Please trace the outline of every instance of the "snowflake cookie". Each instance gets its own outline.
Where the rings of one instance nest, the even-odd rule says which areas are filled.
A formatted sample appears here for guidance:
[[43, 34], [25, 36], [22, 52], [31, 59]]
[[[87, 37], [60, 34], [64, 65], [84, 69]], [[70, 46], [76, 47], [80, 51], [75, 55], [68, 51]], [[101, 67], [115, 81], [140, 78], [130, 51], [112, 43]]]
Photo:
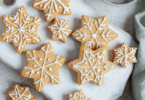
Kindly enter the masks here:
[[69, 28], [68, 23], [69, 25], [69, 20], [68, 19], [64, 20], [61, 20], [57, 18], [55, 18], [54, 23], [53, 25], [49, 26], [48, 25], [48, 29], [53, 35], [52, 36], [52, 40], [60, 40], [65, 43], [66, 43], [67, 37], [71, 34], [72, 30]]
[[2, 15], [1, 17], [5, 26], [5, 28], [1, 36], [0, 37], [0, 41], [7, 42], [12, 42], [15, 47], [15, 49], [16, 49], [18, 53], [22, 53], [22, 52], [27, 44], [31, 43], [32, 44], [37, 43], [37, 44], [41, 42], [40, 38], [37, 33], [37, 29], [41, 21], [41, 19], [36, 17], [32, 17], [28, 16], [26, 9], [23, 6], [19, 8], [15, 15]]
[[116, 48], [113, 50], [115, 57], [113, 62], [117, 64], [119, 64], [124, 68], [126, 68], [129, 64], [130, 63], [136, 63], [137, 61], [135, 55], [137, 48], [135, 47], [130, 47], [125, 43], [123, 43], [121, 47], [117, 48]]
[[69, 67], [78, 73], [77, 77], [78, 81], [78, 85], [82, 85], [90, 81], [99, 86], [101, 86], [103, 83], [104, 78], [104, 74], [116, 68], [116, 65], [113, 63], [107, 60], [106, 61], [107, 49], [106, 47], [102, 47], [96, 50], [92, 50], [87, 47], [83, 45], [82, 45], [80, 49], [80, 51], [79, 58], [69, 63], [68, 64]]
[[83, 91], [84, 90], [80, 90], [74, 93], [68, 93], [69, 99], [70, 100], [93, 100], [90, 98], [86, 97]]
[[35, 0], [33, 4], [32, 3], [32, 7], [36, 9], [43, 10], [47, 21], [48, 22], [52, 21], [57, 15], [57, 14], [70, 15], [71, 15], [71, 10], [69, 6], [69, 2], [72, 0]]
[[35, 96], [34, 95], [30, 93], [30, 86], [20, 86], [20, 85], [16, 83], [13, 90], [12, 90], [8, 92], [7, 93], [8, 96], [11, 97], [12, 100], [31, 100], [35, 98]]
[[108, 24], [108, 20], [107, 16], [103, 16], [96, 19], [91, 18], [87, 16], [85, 16], [83, 15], [81, 19], [81, 28], [72, 33], [72, 37], [77, 40], [81, 42], [81, 44], [86, 46], [93, 50], [94, 50], [100, 47], [108, 46], [108, 43], [118, 37], [118, 34], [113, 31], [110, 28], [109, 30]]
[[59, 70], [62, 66], [64, 63], [66, 59], [64, 57], [60, 57], [60, 56], [54, 54], [53, 51], [52, 47], [50, 43], [47, 43], [47, 44], [43, 46], [40, 50], [28, 50], [26, 51], [26, 55], [28, 62], [28, 63], [24, 69], [21, 74], [22, 76], [28, 78], [32, 78], [34, 81], [35, 86], [37, 91], [40, 92], [48, 82], [54, 84], [59, 84], [60, 82]]

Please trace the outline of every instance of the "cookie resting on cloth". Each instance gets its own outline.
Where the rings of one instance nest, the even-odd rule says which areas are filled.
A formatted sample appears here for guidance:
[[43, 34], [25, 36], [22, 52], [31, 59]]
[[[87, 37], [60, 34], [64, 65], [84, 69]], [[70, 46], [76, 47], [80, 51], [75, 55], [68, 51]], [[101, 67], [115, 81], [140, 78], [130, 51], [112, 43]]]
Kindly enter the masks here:
[[72, 0], [35, 0], [33, 4], [32, 3], [32, 7], [39, 10], [43, 10], [45, 15], [46, 21], [49, 22], [53, 20], [57, 15], [58, 14], [67, 15], [71, 15], [71, 10], [69, 6], [69, 2]]
[[65, 43], [66, 43], [67, 37], [71, 34], [72, 30], [69, 28], [68, 23], [69, 25], [69, 20], [68, 19], [64, 20], [60, 20], [59, 18], [55, 18], [54, 23], [52, 25], [48, 26], [48, 30], [52, 33], [52, 40], [60, 40]]
[[7, 93], [8, 96], [13, 100], [31, 100], [35, 98], [36, 97], [32, 94], [31, 94], [30, 90], [30, 86], [20, 86], [20, 85], [16, 83], [13, 89], [14, 90], [12, 90], [8, 92]]
[[69, 100], [92, 100], [92, 99], [86, 96], [85, 95], [83, 91], [84, 90], [80, 90], [74, 93], [68, 93]]
[[66, 59], [64, 57], [60, 57], [60, 56], [54, 54], [52, 48], [51, 44], [49, 43], [47, 43], [47, 44], [43, 46], [40, 50], [28, 50], [26, 51], [26, 55], [28, 62], [28, 63], [24, 68], [21, 74], [24, 77], [28, 78], [32, 78], [34, 81], [35, 86], [37, 91], [39, 92], [44, 88], [47, 83], [58, 84], [60, 83], [59, 69], [61, 68], [64, 63]]
[[98, 49], [96, 48], [104, 47], [108, 46], [108, 43], [112, 41], [118, 37], [118, 34], [113, 31], [114, 30], [109, 29], [108, 24], [108, 20], [107, 16], [103, 16], [96, 19], [90, 18], [92, 17], [85, 16], [83, 15], [81, 19], [81, 28], [77, 30], [71, 34], [73, 38], [81, 42], [81, 44], [86, 46], [93, 50]]
[[119, 64], [124, 68], [125, 68], [131, 63], [136, 63], [137, 61], [135, 56], [137, 48], [135, 47], [130, 47], [125, 43], [123, 43], [121, 47], [117, 48], [116, 48], [113, 50], [115, 57], [113, 62], [117, 64]]
[[5, 28], [1, 36], [0, 37], [0, 41], [7, 42], [12, 42], [14, 46], [18, 53], [22, 53], [22, 52], [27, 44], [37, 44], [41, 42], [40, 38], [37, 33], [37, 28], [39, 27], [41, 20], [41, 19], [36, 17], [32, 17], [28, 16], [26, 9], [22, 6], [18, 9], [18, 10], [15, 15], [2, 15], [1, 17], [5, 26]]
[[107, 60], [106, 59], [107, 51], [107, 47], [102, 47], [96, 50], [92, 50], [87, 47], [83, 45], [82, 45], [80, 49], [80, 51], [79, 58], [67, 64], [70, 68], [77, 72], [78, 85], [82, 85], [90, 81], [95, 84], [99, 86], [103, 85], [104, 78], [104, 74], [116, 68], [116, 65], [113, 63]]

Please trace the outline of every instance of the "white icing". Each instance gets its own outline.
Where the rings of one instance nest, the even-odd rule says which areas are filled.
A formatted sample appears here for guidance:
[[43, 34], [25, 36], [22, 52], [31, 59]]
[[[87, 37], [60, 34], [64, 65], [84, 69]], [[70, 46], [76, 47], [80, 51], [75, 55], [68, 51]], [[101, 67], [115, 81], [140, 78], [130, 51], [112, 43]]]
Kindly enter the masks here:
[[39, 74], [39, 72], [36, 72], [36, 74]]
[[118, 63], [116, 64], [120, 63], [120, 64], [124, 66], [122, 67], [127, 67], [125, 66], [129, 65], [130, 62], [136, 62], [137, 61], [135, 57], [135, 55], [137, 48], [133, 49], [135, 48], [129, 48], [129, 52], [128, 49], [127, 44], [125, 43], [123, 43], [122, 48], [120, 48], [114, 49], [116, 54], [118, 55], [118, 56], [114, 58], [114, 63]]
[[[95, 54], [93, 54], [88, 51], [84, 50], [84, 52], [83, 56], [82, 61], [77, 63], [73, 65], [73, 69], [74, 68], [80, 72], [81, 74], [81, 82], [82, 84], [89, 81], [93, 81], [97, 83], [101, 86], [101, 85], [103, 81], [104, 73], [109, 71], [110, 70], [114, 69], [115, 68], [104, 61], [105, 57], [104, 59], [105, 55], [105, 50], [100, 51]], [[101, 71], [100, 69], [101, 75], [98, 75], [97, 73], [99, 68], [103, 68], [105, 70]], [[92, 58], [94, 59], [95, 56], [97, 58], [95, 63], [96, 64], [92, 63]], [[88, 63], [87, 67], [83, 66], [83, 65], [86, 61], [87, 59]], [[94, 78], [89, 78], [88, 75], [95, 76], [95, 80]], [[100, 66], [99, 64], [100, 62], [104, 64]], [[87, 69], [87, 74], [86, 71], [84, 72], [85, 69]], [[82, 63], [82, 67], [81, 65]]]
[[[47, 20], [50, 19], [50, 17], [53, 17], [54, 18], [55, 16], [53, 16], [53, 14], [51, 12], [54, 12], [52, 11], [53, 7], [54, 7], [55, 12], [59, 13], [59, 11], [58, 8], [60, 8], [59, 5], [61, 5], [61, 6], [64, 9], [63, 14], [70, 13], [70, 7], [68, 7], [61, 0], [41, 0], [41, 1], [34, 3], [34, 7], [38, 5], [44, 5], [42, 7], [40, 6], [41, 8], [43, 8], [43, 11], [47, 7], [48, 8], [48, 5], [50, 5], [48, 13], [45, 16], [47, 16]], [[57, 3], [59, 3], [57, 4]], [[60, 4], [58, 5], [58, 4]]]
[[49, 68], [49, 71], [52, 71], [52, 68]]
[[50, 62], [51, 61], [49, 57], [48, 59], [46, 60]]
[[51, 37], [57, 36], [58, 39], [61, 39], [66, 41], [66, 35], [67, 37], [72, 30], [70, 30], [67, 24], [66, 24], [68, 20], [60, 20], [60, 22], [58, 18], [54, 19], [56, 20], [56, 24], [55, 22], [52, 26], [48, 26], [48, 28], [50, 28], [53, 33], [53, 36]]
[[42, 58], [39, 58], [39, 60], [42, 60]]
[[33, 67], [37, 67], [37, 65], [33, 65]]
[[[106, 44], [107, 41], [111, 41], [110, 37], [114, 37], [118, 36], [114, 34], [115, 35], [110, 34], [111, 30], [107, 31], [106, 24], [104, 22], [106, 21], [106, 17], [105, 16], [101, 23], [100, 19], [97, 20], [99, 21], [91, 21], [90, 17], [87, 21], [87, 19], [84, 15], [85, 22], [82, 23], [86, 26], [83, 27], [89, 30], [91, 34], [87, 33], [86, 33], [82, 30], [80, 28], [80, 31], [77, 30], [75, 34], [74, 32], [73, 35], [77, 36], [76, 39], [79, 40], [84, 41], [84, 40], [89, 38], [91, 39], [84, 44], [84, 45], [90, 48], [92, 48], [92, 46], [97, 48], [101, 47], [101, 46]], [[97, 30], [94, 32], [92, 32], [92, 28], [95, 23], [95, 26]], [[103, 42], [98, 39], [99, 38], [103, 38], [106, 42]], [[100, 34], [97, 33], [100, 31], [102, 30], [104, 31]]]
[[48, 78], [46, 77], [48, 76], [44, 75], [45, 78]]
[[85, 68], [84, 72], [88, 72]]
[[[33, 50], [33, 54], [29, 54], [31, 53], [29, 52], [26, 53], [30, 56], [30, 58], [26, 60], [30, 61], [34, 61], [35, 63], [38, 67], [34, 69], [35, 68], [31, 69], [31, 67], [29, 68], [30, 67], [26, 67], [24, 68], [30, 70], [24, 74], [30, 74], [29, 77], [30, 79], [33, 73], [34, 75], [34, 72], [38, 72], [36, 71], [41, 70], [41, 72], [39, 73], [41, 76], [41, 78], [38, 80], [33, 83], [35, 84], [39, 84], [39, 90], [40, 92], [40, 87], [43, 86], [44, 87], [43, 79], [42, 78], [44, 75], [44, 71], [46, 75], [47, 73], [47, 76], [49, 76], [51, 80], [51, 83], [54, 83], [55, 82], [59, 84], [60, 83], [56, 80], [60, 77], [59, 76], [51, 75], [47, 69], [51, 70], [52, 72], [52, 68], [54, 68], [52, 66], [53, 65], [57, 64], [61, 66], [62, 66], [61, 62], [65, 59], [62, 59], [58, 60], [59, 56], [57, 56], [55, 61], [53, 62], [55, 63], [51, 63], [47, 65], [46, 64], [47, 58], [46, 58], [48, 54], [48, 53], [52, 51], [52, 49], [49, 49], [49, 43], [46, 48], [46, 50], [44, 50], [44, 46], [42, 49], [45, 54], [44, 61], [42, 66], [37, 62], [36, 57], [38, 55], [35, 55], [35, 50]], [[51, 68], [50, 69], [50, 65], [51, 67]]]
[[[12, 98], [12, 100], [23, 100], [24, 99], [24, 100], [28, 100], [31, 99], [31, 94], [28, 87], [25, 87], [23, 88], [17, 85], [15, 86], [14, 91], [9, 94], [10, 97]], [[25, 90], [23, 92], [19, 92], [19, 90], [18, 89]], [[28, 95], [25, 94], [26, 92]], [[13, 98], [15, 96], [15, 98]], [[15, 99], [15, 98], [17, 98]]]
[[102, 70], [98, 69], [96, 70], [99, 72]]
[[[15, 46], [19, 48], [17, 49], [20, 50], [22, 48], [24, 48], [23, 44], [29, 44], [29, 42], [33, 42], [34, 43], [35, 41], [39, 42], [37, 41], [41, 41], [40, 40], [37, 34], [35, 27], [36, 24], [40, 24], [40, 19], [36, 17], [31, 17], [31, 18], [25, 14], [23, 14], [27, 11], [25, 9], [19, 8], [17, 14], [12, 17], [8, 17], [7, 15], [3, 15], [4, 21], [5, 19], [6, 27], [7, 28], [5, 32], [7, 34], [1, 34], [4, 36], [3, 39], [6, 39], [6, 42], [11, 42], [15, 43]], [[34, 21], [31, 23], [30, 23], [33, 19]], [[22, 16], [24, 17], [22, 20]], [[23, 21], [23, 25], [22, 23]], [[34, 35], [35, 33], [35, 37]], [[14, 23], [16, 24], [13, 24]]]

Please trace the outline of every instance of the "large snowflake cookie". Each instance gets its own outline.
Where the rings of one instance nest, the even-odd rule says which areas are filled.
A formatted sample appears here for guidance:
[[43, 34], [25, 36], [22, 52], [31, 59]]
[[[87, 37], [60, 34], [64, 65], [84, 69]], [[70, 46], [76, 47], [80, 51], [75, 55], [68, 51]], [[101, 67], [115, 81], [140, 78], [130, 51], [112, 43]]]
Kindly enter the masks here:
[[68, 64], [69, 67], [78, 73], [77, 77], [78, 81], [78, 85], [82, 85], [90, 81], [99, 86], [101, 86], [103, 83], [104, 78], [104, 74], [116, 68], [116, 65], [113, 63], [107, 60], [106, 61], [107, 49], [106, 47], [102, 47], [96, 50], [92, 50], [87, 47], [83, 45], [82, 45], [80, 49], [80, 51], [79, 58], [69, 63]]
[[52, 40], [60, 40], [65, 43], [66, 43], [67, 37], [71, 34], [72, 30], [69, 28], [68, 23], [69, 25], [69, 20], [68, 19], [64, 20], [60, 20], [59, 18], [55, 18], [54, 23], [53, 25], [49, 26], [48, 25], [48, 29], [52, 34]]
[[124, 68], [126, 68], [129, 64], [130, 63], [136, 63], [137, 61], [135, 56], [137, 48], [135, 47], [130, 47], [125, 43], [123, 43], [121, 47], [117, 48], [116, 48], [113, 50], [114, 52], [115, 57], [113, 62], [119, 64]]
[[13, 90], [12, 90], [8, 92], [7, 93], [8, 96], [11, 97], [12, 100], [31, 100], [35, 98], [36, 97], [32, 94], [31, 94], [30, 90], [30, 86], [20, 86], [20, 85], [16, 83]]
[[81, 28], [77, 30], [73, 33], [72, 32], [72, 37], [77, 40], [81, 42], [81, 44], [86, 46], [89, 47], [89, 48], [94, 50], [100, 47], [104, 47], [108, 45], [108, 43], [118, 37], [118, 34], [113, 31], [110, 28], [109, 30], [108, 24], [108, 20], [107, 16], [103, 16], [96, 19], [91, 18], [87, 16], [85, 16], [83, 15], [81, 19]]
[[47, 21], [48, 22], [52, 21], [57, 15], [57, 14], [70, 15], [71, 15], [71, 10], [69, 6], [69, 2], [72, 0], [35, 0], [32, 6], [33, 7], [40, 10], [43, 10]]
[[36, 90], [40, 92], [48, 82], [54, 84], [59, 84], [60, 82], [59, 70], [62, 66], [64, 63], [66, 59], [64, 57], [60, 57], [60, 56], [54, 54], [53, 51], [52, 47], [50, 43], [47, 43], [47, 44], [43, 46], [40, 50], [28, 50], [26, 51], [26, 55], [28, 62], [28, 63], [24, 69], [21, 74], [22, 76], [28, 78], [32, 78], [34, 81], [34, 85], [35, 83]]
[[23, 6], [19, 8], [15, 15], [2, 15], [2, 17], [1, 17], [5, 26], [5, 28], [1, 36], [0, 37], [0, 41], [7, 42], [12, 42], [15, 47], [15, 49], [16, 49], [18, 53], [22, 53], [22, 52], [27, 44], [31, 43], [32, 44], [37, 43], [37, 44], [41, 42], [40, 38], [37, 33], [37, 29], [41, 21], [41, 19], [36, 17], [32, 17], [28, 16], [26, 9]]
[[68, 93], [69, 99], [70, 100], [92, 100], [92, 99], [86, 96], [85, 95], [83, 91], [84, 90], [80, 90], [74, 93]]

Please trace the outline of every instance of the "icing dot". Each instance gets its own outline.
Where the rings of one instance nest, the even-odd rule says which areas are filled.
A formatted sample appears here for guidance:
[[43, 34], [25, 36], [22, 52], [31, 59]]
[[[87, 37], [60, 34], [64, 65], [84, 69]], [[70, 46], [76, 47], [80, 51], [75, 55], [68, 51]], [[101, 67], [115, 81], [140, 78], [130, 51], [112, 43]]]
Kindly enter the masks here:
[[36, 74], [39, 74], [39, 72], [36, 72]]
[[59, 9], [61, 9], [61, 6], [59, 6]]
[[87, 62], [85, 62], [85, 65], [87, 65]]
[[33, 65], [33, 67], [36, 67], [36, 65]]
[[93, 34], [92, 37], [95, 38], [98, 36], [95, 34]]
[[48, 5], [48, 10], [50, 8]]
[[39, 60], [42, 60], [42, 58], [39, 58]]
[[93, 62], [96, 60], [92, 59]]
[[44, 75], [45, 78], [48, 76]]
[[48, 58], [47, 60], [50, 62], [51, 60]]
[[91, 76], [93, 76], [93, 73], [90, 73]]
[[102, 70], [98, 69], [96, 70], [99, 72]]
[[48, 68], [49, 71], [52, 71], [52, 68]]
[[87, 72], [86, 68], [84, 71]]
[[54, 10], [51, 11], [54, 12]]
[[100, 65], [100, 61], [98, 64]]
[[15, 98], [19, 97], [17, 96], [16, 94]]
[[40, 7], [42, 7], [42, 4], [40, 4]]

